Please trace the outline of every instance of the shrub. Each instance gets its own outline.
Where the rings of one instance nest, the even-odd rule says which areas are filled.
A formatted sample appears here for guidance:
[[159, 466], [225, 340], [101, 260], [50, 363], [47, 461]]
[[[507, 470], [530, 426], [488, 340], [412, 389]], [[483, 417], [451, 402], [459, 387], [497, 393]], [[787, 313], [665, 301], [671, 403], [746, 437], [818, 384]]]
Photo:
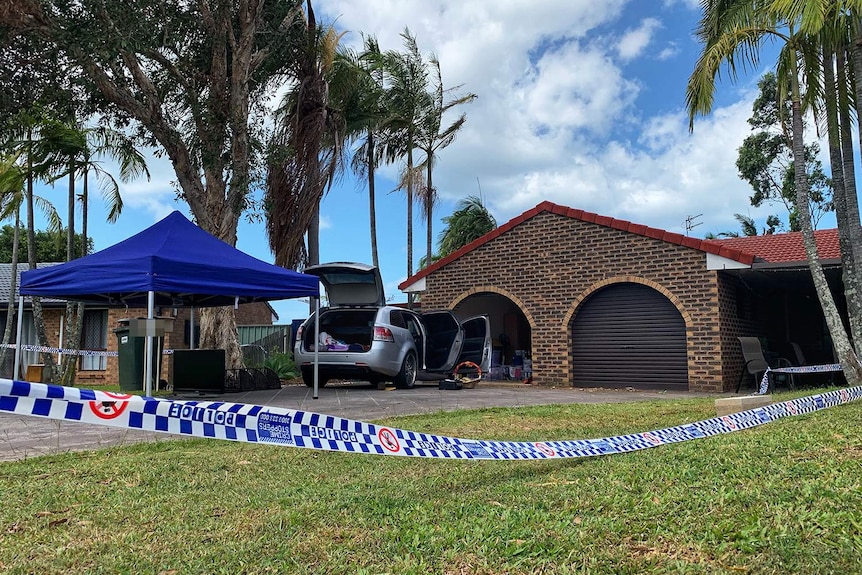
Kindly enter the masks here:
[[264, 362], [264, 367], [271, 369], [278, 375], [279, 379], [285, 380], [295, 378], [299, 376], [299, 371], [295, 364], [291, 353], [286, 353], [273, 349], [267, 356]]

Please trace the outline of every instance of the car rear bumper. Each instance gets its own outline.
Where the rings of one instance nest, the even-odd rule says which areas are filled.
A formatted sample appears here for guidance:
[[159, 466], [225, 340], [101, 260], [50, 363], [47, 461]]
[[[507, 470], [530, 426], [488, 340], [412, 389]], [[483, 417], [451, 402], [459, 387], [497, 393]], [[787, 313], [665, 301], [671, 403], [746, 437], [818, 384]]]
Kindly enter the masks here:
[[[401, 368], [401, 363], [399, 350], [390, 344], [375, 341], [369, 351], [360, 352], [344, 351], [322, 351], [318, 353], [319, 370], [330, 378], [342, 378], [357, 377], [361, 375], [376, 374], [383, 378], [391, 378], [397, 375]], [[294, 354], [296, 364], [303, 370], [312, 368], [314, 359], [314, 352], [297, 345]]]
[[[394, 374], [385, 374], [372, 369], [370, 366], [364, 365], [334, 364], [320, 364], [318, 368], [320, 375], [329, 379], [360, 379], [367, 380], [371, 378], [389, 378], [394, 377]], [[309, 363], [303, 363], [300, 367], [303, 373], [309, 375], [313, 373], [313, 364]]]

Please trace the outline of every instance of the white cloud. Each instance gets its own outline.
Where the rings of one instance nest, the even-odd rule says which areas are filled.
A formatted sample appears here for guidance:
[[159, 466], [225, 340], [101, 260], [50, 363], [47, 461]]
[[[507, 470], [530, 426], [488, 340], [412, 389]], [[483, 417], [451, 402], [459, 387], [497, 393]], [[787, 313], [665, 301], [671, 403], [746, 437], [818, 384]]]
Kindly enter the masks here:
[[[152, 221], [142, 222], [141, 229], [163, 218], [175, 210], [186, 207], [175, 202], [176, 194], [172, 182], [176, 181], [176, 174], [169, 160], [164, 157], [158, 158], [153, 155], [151, 150], [142, 150], [151, 176], [148, 181], [144, 176], [126, 183], [118, 181], [121, 196], [125, 207], [144, 211], [152, 216]], [[104, 203], [98, 195], [90, 192], [90, 208], [96, 215], [104, 208]], [[105, 168], [109, 173], [118, 174], [120, 170], [115, 163], [105, 161]], [[127, 221], [121, 214], [119, 222]]]
[[669, 42], [665, 48], [660, 51], [657, 57], [658, 60], [663, 61], [669, 60], [676, 56], [680, 53], [680, 49], [678, 45], [674, 42]]
[[701, 6], [701, 0], [664, 0], [663, 3], [666, 7], [673, 7], [677, 5], [682, 5], [690, 9], [695, 10], [699, 10]]
[[558, 50], [545, 52], [537, 64], [535, 72], [526, 76], [524, 80], [524, 88], [514, 93], [521, 101], [522, 109], [528, 116], [531, 125], [549, 131], [585, 129], [598, 132], [604, 131], [620, 112], [633, 102], [637, 95], [637, 86], [624, 78], [621, 72], [606, 55], [593, 47], [583, 48], [573, 41]]
[[647, 18], [642, 21], [640, 26], [636, 29], [626, 31], [621, 38], [617, 47], [617, 51], [620, 58], [624, 61], [628, 61], [638, 57], [651, 42], [656, 31], [661, 27], [661, 23], [656, 18]]

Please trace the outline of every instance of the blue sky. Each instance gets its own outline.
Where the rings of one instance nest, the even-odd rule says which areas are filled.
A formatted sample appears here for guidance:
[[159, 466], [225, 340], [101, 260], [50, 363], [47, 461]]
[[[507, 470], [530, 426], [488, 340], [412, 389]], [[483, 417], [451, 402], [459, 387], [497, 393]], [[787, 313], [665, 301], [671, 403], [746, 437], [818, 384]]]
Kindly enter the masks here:
[[[692, 36], [699, 17], [699, 0], [507, 0], [464, 3], [460, 0], [316, 0], [317, 17], [347, 32], [342, 42], [359, 46], [362, 33], [376, 35], [383, 49], [402, 49], [400, 33], [408, 26], [425, 56], [434, 51], [440, 61], [444, 84], [477, 94], [479, 99], [461, 108], [468, 120], [455, 142], [441, 153], [433, 178], [440, 195], [433, 228], [434, 241], [443, 227], [441, 218], [452, 213], [460, 199], [480, 193], [500, 225], [545, 200], [684, 234], [686, 217], [701, 215], [690, 235], [739, 229], [733, 213], [747, 213], [762, 223], [768, 213], [781, 213], [780, 207], [750, 208], [748, 186], [737, 177], [735, 152], [746, 136], [757, 80], [766, 67], [732, 83], [720, 81], [713, 114], [696, 122], [694, 133], [689, 133], [684, 104], [686, 83], [701, 48]], [[90, 226], [97, 250], [119, 242], [177, 209], [189, 214], [187, 206], [177, 203], [171, 183], [175, 178], [168, 162], [152, 159], [153, 179], [121, 186], [126, 207], [117, 225], [104, 224], [104, 210], [97, 196], [92, 199]], [[347, 174], [330, 192], [322, 203], [321, 260], [371, 262], [367, 198], [364, 185]], [[395, 287], [406, 278], [406, 208], [403, 194], [391, 191], [400, 166], [383, 167], [377, 181], [377, 215], [381, 268], [387, 295], [398, 302], [406, 299]], [[262, 224], [240, 224], [238, 247], [262, 260], [273, 261]], [[307, 305], [297, 301], [273, 302], [282, 323], [307, 316]], [[414, 210], [414, 268], [425, 249], [425, 225], [418, 208]], [[61, 204], [64, 192], [61, 184], [54, 193]]]

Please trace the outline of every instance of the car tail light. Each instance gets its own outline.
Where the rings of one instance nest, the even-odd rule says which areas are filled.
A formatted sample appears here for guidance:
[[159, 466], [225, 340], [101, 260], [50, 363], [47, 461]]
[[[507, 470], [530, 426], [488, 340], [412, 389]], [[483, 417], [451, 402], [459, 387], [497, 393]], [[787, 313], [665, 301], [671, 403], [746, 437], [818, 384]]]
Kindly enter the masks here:
[[391, 330], [385, 327], [375, 326], [374, 331], [373, 340], [394, 343], [394, 338]]

